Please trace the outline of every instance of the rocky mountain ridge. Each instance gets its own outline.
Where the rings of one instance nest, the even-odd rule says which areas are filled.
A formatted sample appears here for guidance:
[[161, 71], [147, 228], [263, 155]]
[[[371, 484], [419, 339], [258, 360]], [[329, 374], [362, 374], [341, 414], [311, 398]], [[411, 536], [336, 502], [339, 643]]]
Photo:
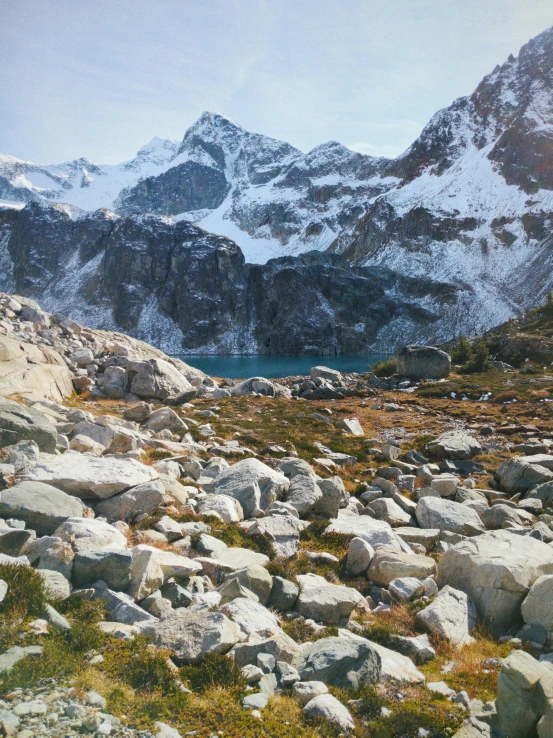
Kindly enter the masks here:
[[[272, 257], [297, 255], [313, 250], [334, 252], [361, 268], [386, 267], [402, 277], [442, 283], [458, 303], [441, 312], [442, 305], [427, 294], [416, 305], [438, 315], [431, 328], [414, 326], [399, 303], [387, 320], [376, 325], [363, 312], [366, 303], [344, 322], [349, 326], [372, 324], [358, 339], [277, 340], [274, 351], [359, 352], [375, 346], [384, 351], [409, 341], [440, 341], [496, 325], [530, 306], [542, 303], [553, 279], [553, 187], [549, 157], [553, 135], [553, 28], [523, 46], [517, 59], [512, 56], [483, 80], [473, 94], [436, 113], [412, 146], [396, 160], [377, 159], [353, 152], [333, 141], [304, 154], [283, 142], [248, 132], [220, 115], [205, 112], [179, 142], [155, 138], [130, 161], [113, 167], [99, 167], [83, 159], [56, 167], [42, 167], [8, 157], [0, 157], [0, 196], [13, 202], [62, 200], [68, 222], [63, 234], [63, 254], [47, 245], [51, 212], [46, 206], [44, 228], [36, 222], [35, 235], [10, 236], [29, 220], [28, 214], [3, 211], [0, 235], [0, 265], [5, 276], [1, 287], [40, 297], [45, 289], [52, 310], [85, 310], [90, 324], [124, 328], [151, 340], [162, 330], [166, 347], [214, 351], [273, 351], [266, 331], [256, 329], [263, 317], [245, 317], [241, 299], [236, 302], [237, 310], [216, 307], [217, 299], [207, 298], [211, 317], [201, 319], [203, 337], [181, 339], [180, 332], [191, 313], [175, 306], [187, 297], [165, 299], [158, 275], [144, 279], [130, 264], [128, 254], [143, 250], [141, 234], [122, 263], [113, 257], [111, 263], [124, 273], [124, 294], [105, 283], [99, 296], [93, 290], [97, 264], [86, 257], [89, 246], [79, 244], [79, 261], [67, 261], [77, 250], [70, 241], [83, 222], [95, 222], [92, 252], [105, 265], [102, 242], [111, 240], [112, 227], [130, 243], [146, 221], [152, 234], [150, 252], [170, 233], [184, 232], [190, 223], [237, 242], [246, 261], [264, 264]], [[213, 315], [235, 322], [238, 343], [224, 325], [213, 326]], [[44, 264], [61, 259], [54, 285]], [[275, 273], [275, 265], [266, 270], [240, 266], [248, 275]], [[245, 284], [241, 276], [236, 283], [236, 295], [244, 294]], [[402, 303], [408, 296], [398, 288], [396, 295]], [[342, 324], [339, 314], [332, 306], [333, 320]], [[87, 211], [108, 208], [86, 216], [75, 208]], [[318, 304], [326, 308], [317, 283]], [[301, 259], [295, 263], [299, 274], [305, 269]], [[321, 256], [321, 263], [344, 264]], [[162, 247], [159, 262], [168, 263]], [[399, 310], [401, 326], [393, 329]], [[197, 239], [213, 238], [197, 231]]]
[[472, 301], [471, 293], [430, 279], [410, 279], [383, 267], [351, 266], [342, 255], [311, 252], [298, 257], [284, 257], [259, 265], [247, 264], [239, 247], [228, 239], [210, 234], [189, 223], [151, 215], [119, 216], [107, 209], [89, 213], [70, 206], [33, 200], [20, 210], [0, 209], [0, 222], [3, 232], [0, 259], [6, 266], [0, 280], [0, 289], [34, 297], [51, 313], [62, 312], [83, 323], [110, 330], [122, 330], [170, 352], [297, 354], [360, 354], [417, 338], [428, 341], [448, 338], [451, 322], [460, 331], [466, 328], [460, 305]]

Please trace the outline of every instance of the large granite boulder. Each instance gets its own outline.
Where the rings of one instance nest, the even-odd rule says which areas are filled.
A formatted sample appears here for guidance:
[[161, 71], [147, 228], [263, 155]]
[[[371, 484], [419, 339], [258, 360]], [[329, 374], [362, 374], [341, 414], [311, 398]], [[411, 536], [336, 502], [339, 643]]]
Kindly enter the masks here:
[[404, 552], [390, 546], [383, 546], [376, 549], [367, 573], [368, 578], [377, 585], [387, 587], [394, 579], [402, 577], [412, 577], [422, 580], [436, 572], [436, 562], [431, 558], [424, 555]]
[[421, 528], [430, 529], [436, 529], [462, 534], [479, 530], [484, 531], [484, 526], [477, 512], [466, 505], [441, 498], [428, 496], [420, 499], [416, 508], [416, 517]]
[[110, 522], [119, 520], [130, 521], [140, 515], [153, 513], [165, 499], [165, 487], [160, 479], [153, 480], [137, 485], [126, 491], [102, 501], [96, 507], [96, 514], [105, 518]]
[[46, 416], [33, 408], [25, 406], [13, 401], [0, 397], [0, 447], [11, 446], [23, 440], [31, 440], [36, 442], [40, 450], [52, 454], [56, 449], [57, 439], [57, 432], [55, 427]]
[[381, 671], [381, 660], [375, 648], [365, 639], [354, 639], [347, 637], [332, 636], [320, 639], [302, 649], [301, 654], [294, 662], [302, 681], [321, 681], [341, 688], [358, 687], [367, 682], [373, 684], [379, 682]]
[[438, 567], [438, 582], [440, 587], [447, 585], [466, 593], [475, 604], [480, 615], [495, 633], [502, 633], [521, 619], [521, 604], [536, 580], [541, 576], [553, 573], [553, 549], [545, 543], [528, 536], [521, 536], [505, 530], [490, 532], [462, 541], [449, 549], [443, 554]]
[[140, 601], [156, 590], [171, 577], [186, 578], [196, 575], [201, 569], [201, 564], [197, 561], [175, 553], [146, 545], [140, 544], [132, 548], [131, 583], [128, 591], [136, 601]]
[[262, 377], [253, 377], [240, 382], [231, 389], [231, 396], [240, 397], [256, 394], [273, 397], [277, 396], [286, 397], [290, 397], [291, 393], [288, 388], [275, 382], [270, 381]]
[[78, 518], [83, 516], [84, 506], [81, 501], [50, 485], [41, 482], [25, 481], [10, 488], [0, 491], [0, 517], [7, 518], [16, 518], [24, 521], [28, 528], [35, 530], [39, 536], [50, 535], [68, 518]]
[[300, 516], [311, 511], [314, 507], [323, 497], [323, 491], [317, 483], [315, 475], [301, 474], [296, 474], [291, 479], [290, 485], [286, 493], [285, 498], [286, 502], [294, 506]]
[[98, 457], [69, 450], [59, 456], [42, 455], [38, 464], [26, 475], [28, 479], [47, 483], [62, 490], [68, 494], [87, 500], [103, 500], [127, 489], [158, 478], [158, 474], [156, 470], [133, 459], [109, 457]]
[[182, 402], [188, 401], [197, 395], [197, 391], [181, 372], [168, 362], [162, 359], [153, 358], [148, 360], [133, 362], [128, 367], [128, 372], [131, 379], [130, 392], [142, 399], [154, 399], [163, 401], [171, 396], [182, 396]]
[[474, 641], [470, 634], [476, 624], [477, 613], [476, 608], [466, 593], [446, 585], [426, 608], [418, 612], [416, 618], [418, 623], [431, 633], [446, 639], [458, 647]]
[[540, 576], [533, 584], [528, 593], [521, 606], [521, 611], [525, 622], [529, 624], [536, 624], [542, 626], [547, 633], [550, 643], [553, 636], [553, 574]]
[[238, 500], [246, 518], [252, 517], [256, 510], [265, 510], [275, 501], [281, 498], [288, 488], [290, 483], [288, 479], [280, 472], [273, 469], [257, 459], [250, 458], [239, 461], [227, 469], [217, 478], [205, 487], [208, 493], [219, 495], [227, 495]]
[[426, 379], [438, 379], [448, 377], [451, 367], [451, 358], [447, 353], [435, 347], [430, 346], [408, 345], [400, 349], [397, 354], [397, 374], [417, 380]]
[[121, 532], [102, 519], [73, 518], [68, 518], [53, 532], [54, 536], [70, 543], [76, 552], [81, 552], [105, 548], [126, 548], [127, 540]]
[[255, 594], [262, 605], [267, 605], [273, 586], [273, 578], [263, 566], [255, 564], [232, 572], [225, 576], [225, 583], [235, 581]]
[[300, 548], [300, 533], [305, 524], [297, 518], [290, 515], [274, 515], [256, 520], [249, 530], [247, 535], [260, 535], [266, 538], [270, 541], [271, 547], [276, 557], [286, 559], [291, 557], [297, 554]]
[[465, 431], [459, 430], [451, 430], [443, 433], [436, 439], [427, 444], [426, 449], [431, 456], [438, 459], [465, 460], [471, 458], [475, 455], [482, 452], [482, 446], [475, 438]]
[[156, 623], [149, 623], [141, 627], [142, 631], [151, 638], [154, 644], [159, 647], [168, 648], [173, 651], [173, 657], [177, 663], [193, 663], [201, 661], [207, 655], [211, 653], [227, 653], [241, 638], [241, 632], [239, 626], [220, 612], [194, 611], [183, 608], [179, 608], [167, 618]]
[[75, 587], [82, 588], [88, 587], [100, 580], [104, 581], [111, 590], [118, 591], [125, 591], [131, 583], [132, 551], [124, 549], [106, 547], [108, 548], [81, 550], [76, 554], [73, 563], [71, 578]]
[[348, 710], [334, 695], [328, 694], [320, 694], [314, 697], [306, 703], [303, 709], [306, 716], [310, 718], [316, 718], [328, 721], [341, 731], [347, 733], [351, 732], [356, 727], [353, 718]]
[[312, 619], [318, 622], [337, 624], [342, 617], [348, 617], [354, 608], [363, 600], [363, 596], [354, 588], [329, 583], [321, 576], [314, 574], [304, 574], [296, 577], [300, 587], [300, 593], [297, 606], [299, 614], [304, 617]]
[[221, 606], [220, 610], [238, 625], [243, 635], [242, 641], [254, 637], [265, 637], [276, 634], [281, 632], [280, 621], [269, 609], [252, 599], [242, 597], [238, 597]]
[[525, 651], [515, 650], [503, 661], [497, 683], [497, 695], [496, 704], [499, 733], [505, 738], [548, 738], [551, 734], [544, 723], [537, 727], [547, 713], [547, 721], [550, 729], [551, 706], [546, 699], [551, 675], [548, 665], [540, 663]]
[[216, 494], [214, 495], [208, 495], [198, 500], [197, 511], [199, 515], [210, 516], [214, 516], [226, 523], [233, 522], [238, 522], [244, 519], [244, 514], [241, 506], [237, 499], [226, 495]]
[[531, 490], [539, 485], [553, 481], [553, 471], [540, 464], [533, 463], [528, 459], [532, 457], [513, 457], [502, 462], [495, 473], [495, 477], [504, 491], [511, 494], [521, 493], [523, 494]]

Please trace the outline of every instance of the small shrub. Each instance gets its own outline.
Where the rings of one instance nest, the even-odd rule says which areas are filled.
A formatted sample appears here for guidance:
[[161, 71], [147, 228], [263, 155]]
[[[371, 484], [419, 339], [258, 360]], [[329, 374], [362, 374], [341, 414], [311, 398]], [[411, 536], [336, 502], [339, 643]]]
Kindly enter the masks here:
[[181, 678], [193, 692], [204, 692], [209, 689], [218, 688], [231, 690], [245, 688], [246, 684], [240, 670], [232, 658], [221, 654], [214, 653], [208, 655], [200, 664], [183, 666], [180, 670]]
[[315, 641], [324, 638], [338, 635], [338, 628], [335, 626], [329, 626], [321, 629], [317, 629], [305, 622], [305, 618], [299, 618], [282, 622], [282, 628], [285, 633], [298, 643], [303, 643], [309, 641]]
[[471, 346], [468, 340], [464, 336], [460, 336], [454, 348], [451, 353], [451, 359], [454, 364], [465, 364], [473, 358], [473, 354]]
[[86, 661], [83, 653], [78, 654], [72, 648], [70, 635], [65, 636], [57, 632], [52, 632], [43, 642], [43, 653], [39, 656], [28, 656], [18, 662], [10, 672], [0, 676], [0, 693], [5, 693], [17, 687], [31, 687], [43, 679], [52, 678], [61, 678], [74, 674], [84, 667]]
[[373, 374], [378, 377], [389, 377], [397, 373], [397, 361], [393, 356], [385, 360], [379, 361], [372, 367]]
[[486, 372], [490, 369], [489, 360], [489, 350], [484, 337], [481, 337], [477, 342], [474, 348], [474, 353], [472, 358], [461, 367], [460, 371], [465, 374], [478, 373], [482, 373]]
[[43, 578], [35, 570], [28, 566], [22, 566], [14, 564], [0, 565], [0, 578], [8, 584], [8, 592], [0, 607], [0, 650], [8, 648], [16, 643], [19, 629], [25, 620], [29, 617], [37, 617], [43, 614], [48, 598]]
[[104, 668], [108, 675], [135, 689], [151, 691], [158, 690], [165, 694], [174, 691], [174, 683], [175, 675], [168, 665], [169, 651], [152, 649], [146, 636], [138, 635], [131, 641], [121, 643], [120, 641], [112, 643], [104, 652]]

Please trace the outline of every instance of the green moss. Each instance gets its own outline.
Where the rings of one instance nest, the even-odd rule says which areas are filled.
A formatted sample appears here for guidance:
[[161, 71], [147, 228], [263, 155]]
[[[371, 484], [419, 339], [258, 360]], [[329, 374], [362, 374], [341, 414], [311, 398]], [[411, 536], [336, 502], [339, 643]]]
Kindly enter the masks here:
[[[349, 699], [355, 701], [350, 707], [357, 724], [362, 726], [355, 733], [360, 738], [418, 738], [419, 727], [428, 730], [430, 738], [445, 738], [452, 735], [460, 726], [464, 718], [462, 709], [446, 700], [434, 697], [423, 687], [405, 687], [401, 691], [405, 698], [401, 700], [389, 698], [396, 690], [391, 691], [369, 685], [362, 685], [359, 689], [344, 690], [330, 689], [346, 705]], [[380, 712], [383, 706], [391, 711], [390, 717], [383, 717]]]

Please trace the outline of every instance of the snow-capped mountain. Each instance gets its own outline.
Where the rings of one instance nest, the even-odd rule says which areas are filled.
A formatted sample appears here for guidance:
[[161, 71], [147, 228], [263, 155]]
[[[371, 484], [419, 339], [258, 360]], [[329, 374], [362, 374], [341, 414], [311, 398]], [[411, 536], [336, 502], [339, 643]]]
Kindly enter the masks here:
[[189, 220], [212, 232], [232, 238], [240, 245], [248, 261], [262, 263], [275, 256], [300, 253], [312, 249], [325, 250], [347, 226], [352, 227], [366, 208], [366, 203], [389, 186], [393, 179], [378, 177], [378, 171], [388, 162], [351, 151], [337, 142], [324, 144], [305, 154], [286, 143], [247, 131], [221, 115], [205, 112], [188, 130], [180, 143], [171, 140], [155, 139], [140, 150], [135, 158], [120, 165], [98, 166], [83, 159], [58, 166], [43, 166], [0, 155], [0, 199], [10, 203], [26, 201], [37, 196], [91, 210], [106, 207], [122, 214], [146, 212]]
[[[385, 172], [400, 178], [400, 183], [370, 205], [352, 233], [343, 233], [333, 247], [358, 263], [384, 264], [414, 276], [431, 274], [444, 281], [470, 285], [476, 293], [505, 312], [505, 319], [521, 308], [540, 303], [553, 282], [553, 273], [544, 266], [551, 260], [553, 212], [553, 28], [524, 45], [517, 59], [511, 57], [483, 80], [471, 96], [459, 99], [433, 117], [415, 143], [401, 156], [386, 167]], [[484, 313], [476, 325], [490, 325], [489, 316]]]
[[174, 226], [185, 220], [213, 233], [232, 239], [239, 245], [247, 261], [263, 264], [271, 257], [329, 250], [346, 256], [352, 265], [389, 267], [397, 274], [420, 279], [428, 277], [455, 286], [458, 315], [451, 309], [435, 335], [449, 337], [461, 329], [470, 332], [502, 322], [521, 309], [542, 301], [553, 282], [553, 28], [543, 32], [481, 81], [474, 93], [437, 112], [411, 147], [394, 161], [358, 154], [335, 142], [324, 144], [305, 154], [283, 142], [249, 132], [219, 114], [204, 113], [180, 141], [154, 139], [131, 160], [116, 166], [97, 166], [84, 159], [56, 166], [41, 166], [6, 156], [0, 157], [0, 200], [20, 203], [37, 198], [65, 203], [88, 211], [106, 207], [123, 217], [153, 214]]

